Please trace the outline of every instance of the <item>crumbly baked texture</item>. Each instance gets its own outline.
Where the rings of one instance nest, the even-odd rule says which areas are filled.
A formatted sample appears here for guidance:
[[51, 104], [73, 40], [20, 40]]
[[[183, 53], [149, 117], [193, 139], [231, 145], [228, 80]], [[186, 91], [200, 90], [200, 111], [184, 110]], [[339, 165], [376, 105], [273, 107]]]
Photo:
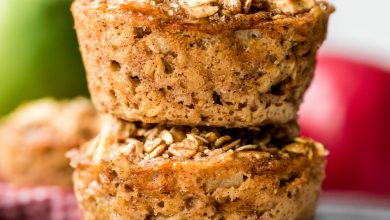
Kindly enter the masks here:
[[98, 133], [101, 120], [92, 105], [90, 101], [84, 98], [78, 98], [68, 101], [56, 101], [52, 99], [44, 99], [25, 104], [20, 107], [13, 113], [2, 121], [0, 125], [0, 179], [18, 186], [42, 186], [47, 185], [68, 186], [72, 186], [72, 169], [69, 165], [69, 159], [65, 157], [65, 153], [71, 149], [79, 146], [93, 137]]
[[288, 125], [259, 128], [238, 129], [173, 127], [154, 126], [130, 123], [118, 122], [107, 126], [96, 139], [83, 147], [81, 151], [74, 151], [69, 154], [72, 159], [72, 164], [75, 168], [74, 178], [75, 190], [86, 220], [101, 219], [248, 219], [313, 219], [317, 200], [324, 175], [325, 158], [327, 153], [323, 145], [304, 138], [292, 138], [297, 135], [294, 123]]
[[[147, 123], [162, 123], [179, 125], [239, 127], [256, 126], [273, 123], [284, 123], [294, 119], [303, 95], [312, 78], [317, 50], [325, 38], [328, 18], [333, 9], [330, 5], [323, 1], [316, 1], [308, 8], [293, 14], [278, 9], [266, 8], [228, 16], [224, 14], [203, 18], [195, 18], [179, 12], [171, 15], [164, 9], [164, 5], [134, 1], [130, 1], [117, 7], [109, 7], [105, 1], [76, 0], [72, 7], [74, 18], [84, 62], [86, 67], [89, 87], [94, 103], [98, 109], [129, 121], [141, 121]], [[295, 2], [287, 1], [269, 1], [270, 2]]]

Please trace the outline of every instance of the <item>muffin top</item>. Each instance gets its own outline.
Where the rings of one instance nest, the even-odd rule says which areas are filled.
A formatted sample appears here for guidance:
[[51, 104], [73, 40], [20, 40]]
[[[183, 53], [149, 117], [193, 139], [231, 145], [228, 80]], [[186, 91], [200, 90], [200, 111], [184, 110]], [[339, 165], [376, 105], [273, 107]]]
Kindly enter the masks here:
[[110, 10], [137, 10], [140, 12], [152, 12], [150, 11], [157, 8], [160, 13], [162, 12], [170, 16], [175, 16], [186, 17], [194, 19], [201, 19], [208, 18], [212, 20], [223, 20], [229, 17], [242, 14], [254, 14], [260, 12], [268, 12], [272, 14], [287, 15], [296, 15], [307, 12], [317, 5], [321, 5], [321, 7], [328, 7], [326, 0], [262, 0], [163, 0], [86, 0], [91, 2], [96, 7], [101, 7]]
[[[326, 151], [322, 145], [307, 140], [295, 138], [299, 135], [299, 130], [297, 124], [293, 122], [281, 125], [271, 125], [267, 126], [236, 129], [232, 129], [209, 127], [176, 126], [138, 123], [130, 123], [117, 119], [112, 118], [111, 122], [106, 124], [99, 135], [89, 143], [85, 144], [82, 149], [82, 153], [76, 151], [69, 154], [72, 159], [72, 166], [76, 167], [81, 164], [99, 164], [103, 161], [115, 161], [122, 156], [126, 156], [133, 162], [139, 164], [152, 163], [167, 160], [180, 162], [180, 161], [209, 159], [226, 153], [230, 154], [236, 152], [260, 152], [274, 154], [284, 153], [280, 149], [288, 148], [293, 151], [308, 153], [309, 146], [314, 146], [324, 153]], [[294, 144], [294, 143], [306, 142], [303, 144]]]
[[7, 117], [3, 119], [0, 125], [0, 138], [3, 144], [24, 147], [56, 147], [67, 148], [76, 147], [93, 137], [98, 133], [101, 121], [100, 117], [88, 99], [79, 97], [68, 101], [58, 101], [48, 98], [27, 103], [22, 105]]

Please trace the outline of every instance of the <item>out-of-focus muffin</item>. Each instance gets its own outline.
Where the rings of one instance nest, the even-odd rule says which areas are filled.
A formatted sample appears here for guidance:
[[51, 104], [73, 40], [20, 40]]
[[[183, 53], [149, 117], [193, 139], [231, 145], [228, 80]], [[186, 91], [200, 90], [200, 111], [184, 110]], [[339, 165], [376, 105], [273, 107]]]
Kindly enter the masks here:
[[325, 1], [305, 0], [222, 0], [146, 1], [120, 0], [75, 0], [72, 9], [83, 58], [86, 68], [90, 92], [97, 109], [128, 121], [141, 121], [147, 123], [162, 123], [179, 125], [204, 126], [243, 127], [277, 123], [285, 123], [295, 119], [303, 95], [312, 79], [315, 63], [316, 52], [326, 36], [328, 17], [334, 8]]
[[98, 137], [84, 146], [81, 150], [70, 153], [75, 170], [74, 177], [75, 190], [86, 220], [101, 219], [227, 219], [313, 219], [316, 204], [324, 174], [324, 167], [326, 159], [326, 151], [322, 145], [309, 139], [295, 138], [298, 134], [295, 123], [279, 126], [272, 126], [242, 129], [226, 129], [220, 128], [150, 125], [115, 121], [105, 127]]
[[47, 185], [66, 186], [72, 186], [72, 170], [69, 164], [69, 160], [65, 157], [65, 153], [71, 149], [76, 148], [93, 137], [99, 132], [100, 126], [102, 120], [88, 99], [82, 98], [75, 98], [77, 99], [66, 101], [58, 101], [51, 99], [44, 99], [28, 103], [21, 106], [14, 112], [7, 117], [3, 119], [0, 125], [0, 179], [11, 184], [19, 186], [43, 186]]

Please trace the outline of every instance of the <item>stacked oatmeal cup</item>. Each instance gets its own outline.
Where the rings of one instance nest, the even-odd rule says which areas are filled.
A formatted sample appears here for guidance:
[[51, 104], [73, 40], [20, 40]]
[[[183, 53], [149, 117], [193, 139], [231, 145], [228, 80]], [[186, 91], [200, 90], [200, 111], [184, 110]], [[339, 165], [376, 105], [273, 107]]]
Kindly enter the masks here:
[[0, 120], [0, 220], [21, 220], [25, 219], [32, 220], [75, 220], [79, 219], [79, 211], [72, 187], [72, 169], [69, 165], [69, 159], [65, 157], [66, 152], [81, 145], [98, 134], [100, 125], [104, 119], [98, 114], [89, 100], [81, 97], [70, 100], [59, 101], [49, 98], [42, 99], [23, 104], [8, 116]]
[[327, 152], [323, 145], [299, 136], [299, 128], [296, 122], [296, 113], [313, 76], [316, 53], [326, 35], [328, 18], [334, 8], [324, 0], [178, 0], [159, 1], [109, 0], [75, 0], [72, 9], [93, 102], [99, 111], [110, 114], [111, 118], [96, 138], [84, 146], [81, 150], [70, 153], [75, 170], [74, 177], [75, 189], [85, 220], [100, 219], [310, 219], [314, 217], [316, 204], [322, 183]]

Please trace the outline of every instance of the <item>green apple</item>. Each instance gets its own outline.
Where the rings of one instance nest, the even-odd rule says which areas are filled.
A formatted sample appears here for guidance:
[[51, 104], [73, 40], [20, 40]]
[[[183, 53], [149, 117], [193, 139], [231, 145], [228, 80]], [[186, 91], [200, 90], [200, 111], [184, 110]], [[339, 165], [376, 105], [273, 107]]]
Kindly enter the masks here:
[[0, 115], [7, 113], [19, 103], [23, 101], [38, 98], [44, 96], [49, 96], [61, 98], [87, 94], [84, 69], [81, 60], [77, 45], [77, 41], [73, 27], [73, 22], [70, 10], [71, 0], [0, 0]]

